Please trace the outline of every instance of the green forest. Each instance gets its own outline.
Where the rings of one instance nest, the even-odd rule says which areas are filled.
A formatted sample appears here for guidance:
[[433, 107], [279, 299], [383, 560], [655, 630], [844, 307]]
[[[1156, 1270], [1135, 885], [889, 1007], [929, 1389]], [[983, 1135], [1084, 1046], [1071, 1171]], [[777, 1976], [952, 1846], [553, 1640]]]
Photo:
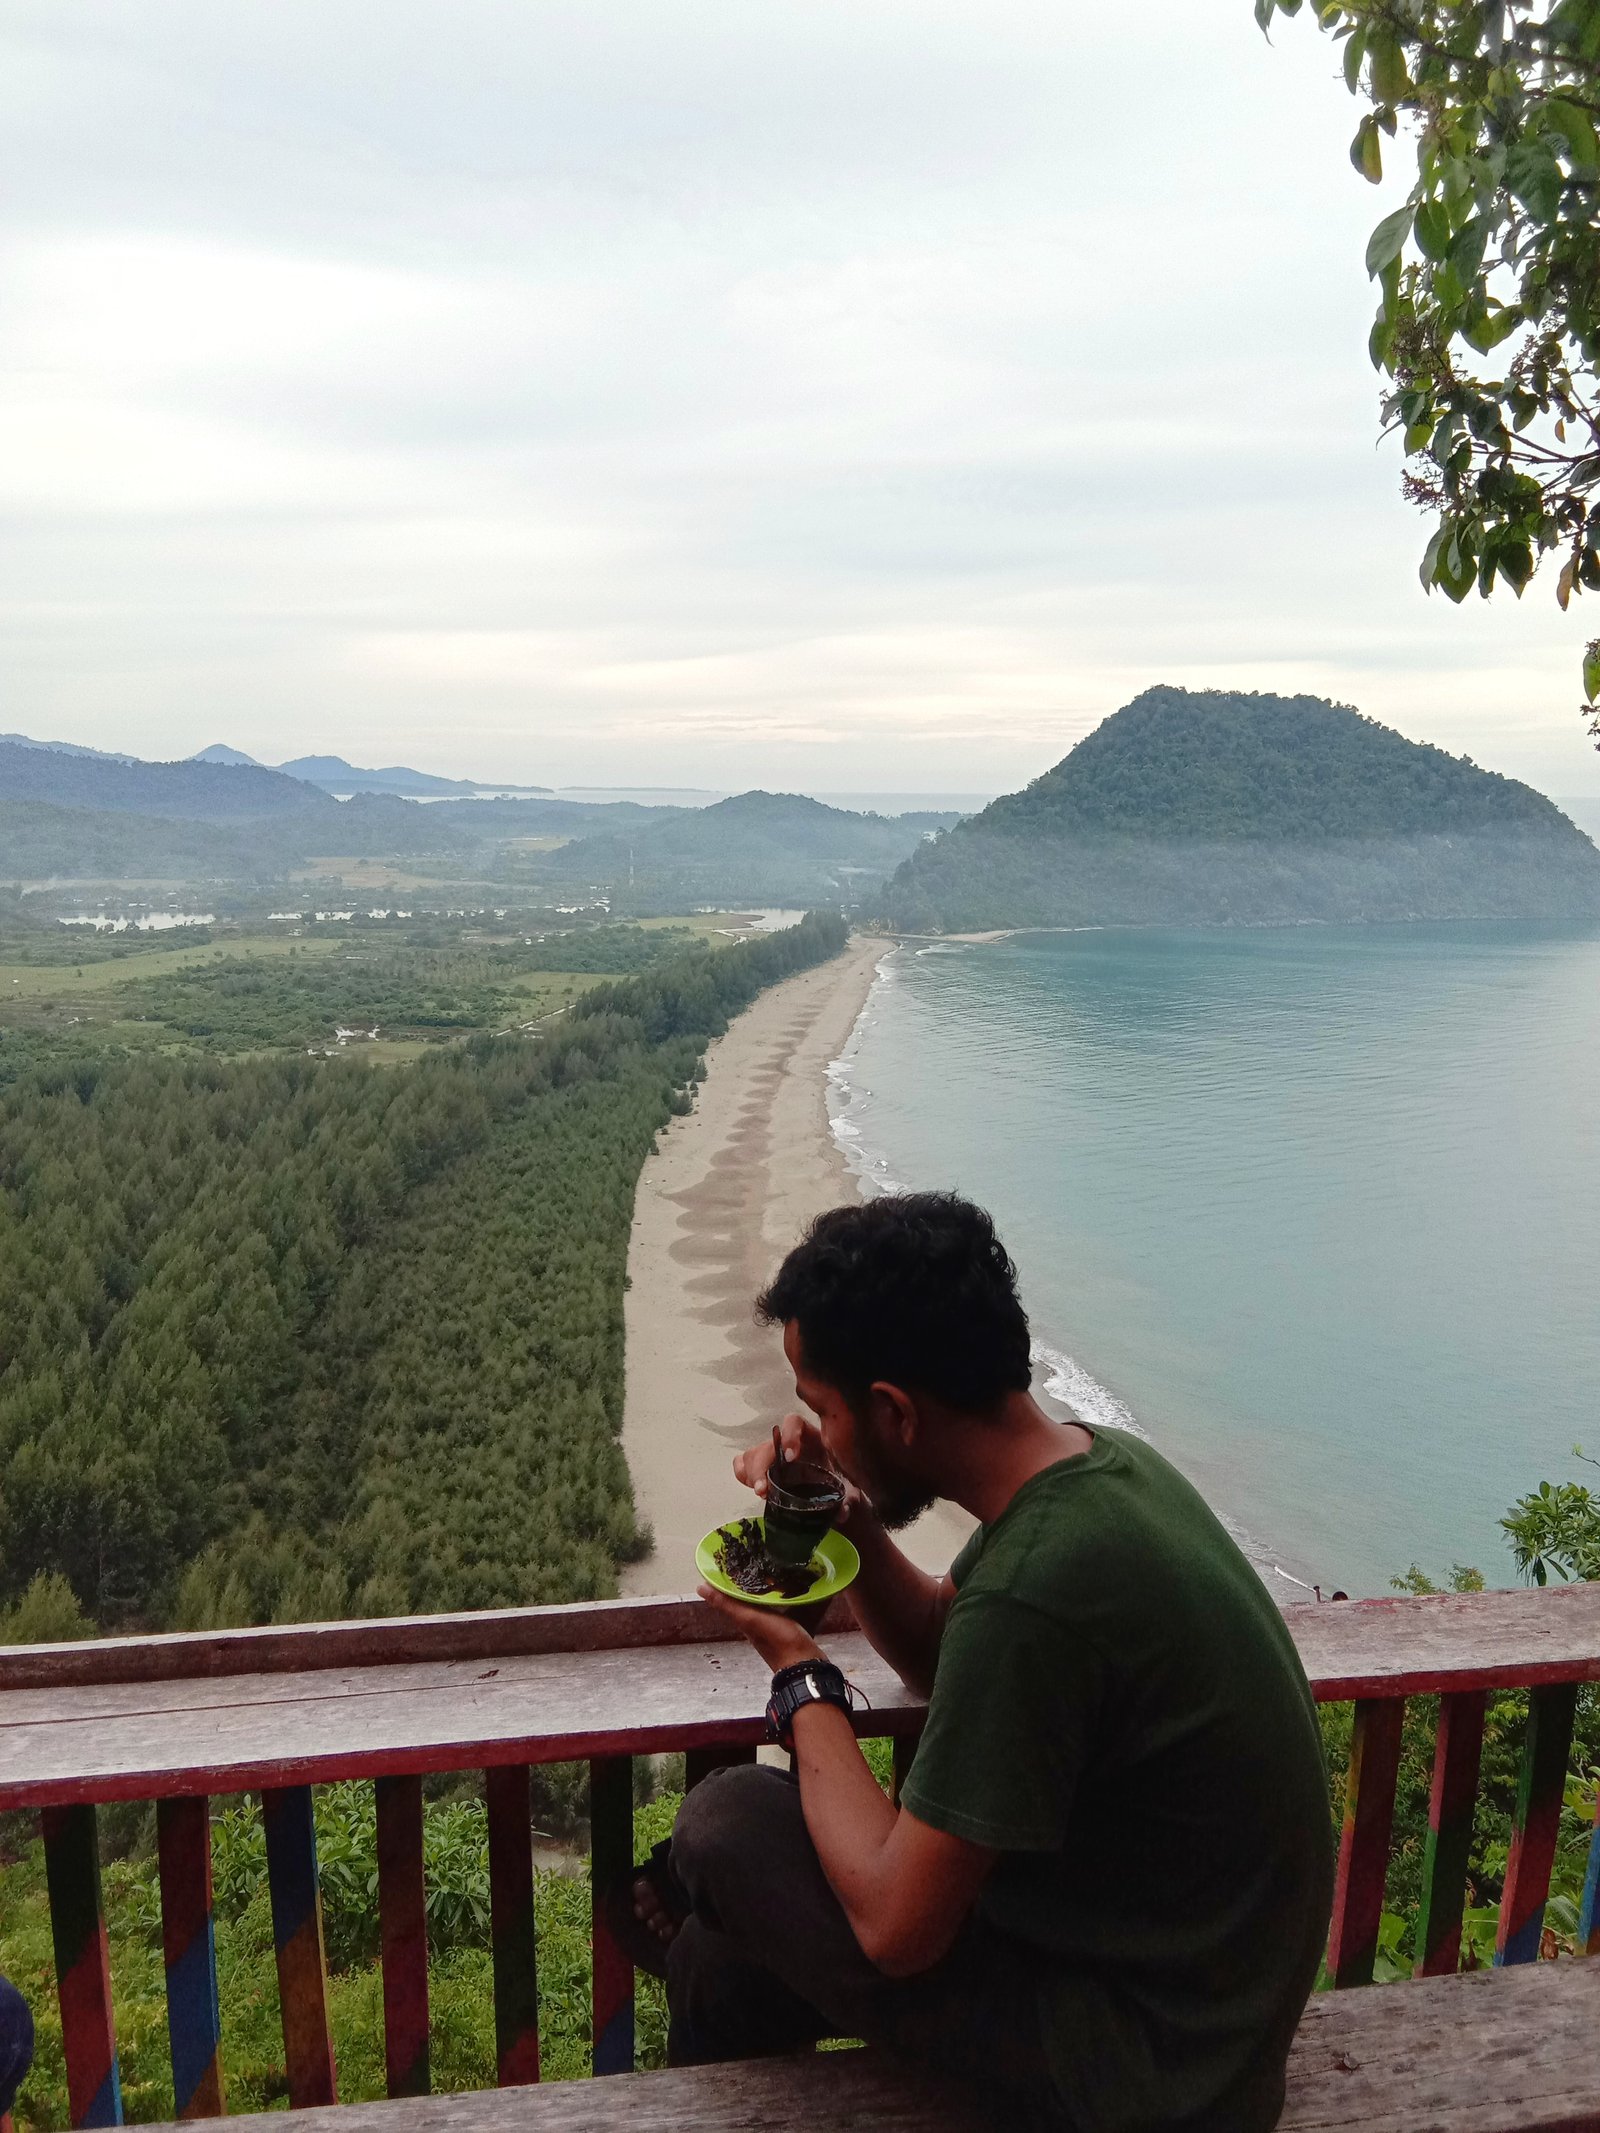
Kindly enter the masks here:
[[[640, 974], [593, 984], [536, 1027], [435, 1045], [394, 1071], [280, 1048], [247, 1057], [87, 1048], [82, 1031], [65, 1030], [57, 1053], [0, 1088], [0, 1257], [7, 1283], [0, 1408], [0, 1606], [19, 1603], [36, 1577], [63, 1576], [87, 1618], [109, 1629], [229, 1624], [577, 1599], [614, 1591], [616, 1566], [645, 1547], [620, 1446], [624, 1260], [638, 1169], [665, 1121], [690, 1103], [705, 1046], [761, 987], [842, 947], [843, 922], [815, 914], [797, 927], [720, 949], [593, 936], [601, 964], [656, 956]], [[236, 991], [229, 959], [141, 982], [158, 1005], [170, 989], [265, 1015], [279, 995]], [[328, 963], [279, 958], [284, 999], [303, 964], [315, 999]], [[411, 980], [417, 999], [437, 999], [440, 976], [423, 957]], [[513, 953], [559, 961], [553, 941]]]

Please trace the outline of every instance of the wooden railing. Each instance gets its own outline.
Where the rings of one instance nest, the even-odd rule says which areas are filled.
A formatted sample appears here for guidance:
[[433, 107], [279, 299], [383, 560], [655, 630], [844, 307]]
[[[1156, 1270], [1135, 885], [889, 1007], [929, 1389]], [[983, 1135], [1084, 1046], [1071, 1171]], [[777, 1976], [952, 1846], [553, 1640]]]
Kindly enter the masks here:
[[[668, 1600], [0, 1649], [0, 1808], [41, 1811], [73, 2125], [120, 2123], [121, 2106], [96, 1829], [98, 1803], [156, 1800], [169, 2027], [178, 2114], [218, 2115], [224, 2096], [211, 1897], [209, 1798], [260, 1791], [291, 2103], [335, 2101], [311, 1787], [352, 1778], [375, 1781], [387, 2079], [392, 2096], [427, 2090], [428, 1990], [421, 1777], [475, 1768], [486, 1773], [496, 2046], [501, 2085], [538, 2080], [539, 2050], [529, 1772], [536, 1763], [588, 1760], [593, 1872], [601, 1882], [630, 1858], [634, 1755], [684, 1750], [690, 1784], [717, 1765], [752, 1758], [762, 1737], [767, 1674], [753, 1653], [696, 1601]], [[1531, 1709], [1495, 1961], [1526, 1964], [1538, 1956], [1579, 1684], [1600, 1679], [1600, 1586], [1292, 1607], [1287, 1616], [1316, 1695], [1356, 1706], [1329, 1960], [1337, 1986], [1370, 1982], [1378, 1943], [1405, 1697], [1442, 1697], [1417, 1942], [1421, 1974], [1453, 1971], [1459, 1959], [1468, 1851], [1488, 1691], [1512, 1686], [1531, 1690]], [[919, 1731], [925, 1708], [872, 1651], [839, 1602], [822, 1634], [865, 1700], [857, 1731], [906, 1743]], [[633, 1973], [597, 1920], [593, 1945], [593, 2062], [598, 2075], [633, 2066]], [[1582, 1908], [1580, 1942], [1600, 1953], [1600, 1827], [1596, 1828]]]

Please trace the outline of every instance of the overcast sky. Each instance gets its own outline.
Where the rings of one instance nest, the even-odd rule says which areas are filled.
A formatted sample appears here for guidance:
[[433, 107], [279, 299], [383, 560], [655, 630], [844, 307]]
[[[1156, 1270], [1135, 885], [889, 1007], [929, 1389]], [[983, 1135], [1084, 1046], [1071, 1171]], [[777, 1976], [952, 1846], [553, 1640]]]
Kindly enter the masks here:
[[1259, 37], [1248, 0], [1049, 0], [0, 0], [0, 614], [5, 654], [0, 726], [164, 757], [223, 739], [271, 762], [308, 751], [539, 782], [985, 790], [1022, 783], [1150, 682], [1318, 691], [1557, 793], [1600, 793], [1600, 765], [1575, 716], [1577, 649], [1600, 617], [1554, 604], [1550, 584], [1457, 611], [1416, 585], [1425, 524], [1397, 499], [1394, 448], [1378, 448], [1363, 242], [1392, 197], [1360, 182], [1345, 155], [1356, 112], [1309, 21]]

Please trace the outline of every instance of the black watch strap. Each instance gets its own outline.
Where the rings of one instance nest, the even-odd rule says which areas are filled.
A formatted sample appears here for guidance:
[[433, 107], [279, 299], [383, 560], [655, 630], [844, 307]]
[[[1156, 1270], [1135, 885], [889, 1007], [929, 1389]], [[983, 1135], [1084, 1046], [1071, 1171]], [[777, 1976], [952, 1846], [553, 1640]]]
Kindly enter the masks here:
[[837, 1666], [825, 1659], [796, 1663], [773, 1676], [771, 1695], [766, 1710], [769, 1739], [786, 1749], [792, 1749], [792, 1726], [794, 1714], [809, 1702], [832, 1703], [849, 1714], [851, 1707], [850, 1692], [844, 1676]]

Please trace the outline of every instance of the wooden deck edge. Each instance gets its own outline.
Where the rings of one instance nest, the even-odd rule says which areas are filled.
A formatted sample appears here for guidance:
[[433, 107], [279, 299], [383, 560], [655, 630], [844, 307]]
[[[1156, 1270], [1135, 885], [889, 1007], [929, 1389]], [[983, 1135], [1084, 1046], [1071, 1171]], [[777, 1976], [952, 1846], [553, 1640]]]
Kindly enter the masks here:
[[[89, 1640], [73, 1643], [0, 1648], [0, 1696], [7, 1690], [90, 1687], [191, 1678], [661, 1647], [689, 1643], [738, 1642], [739, 1632], [695, 1597], [662, 1597], [495, 1611]], [[1283, 1610], [1315, 1693], [1323, 1701], [1422, 1694], [1463, 1686], [1504, 1687], [1600, 1680], [1600, 1584], [1290, 1605]], [[820, 1634], [839, 1634], [857, 1627], [847, 1593], [829, 1605]]]
[[[0, 1693], [13, 1689], [72, 1688], [261, 1673], [286, 1673], [361, 1666], [648, 1648], [688, 1643], [739, 1642], [741, 1633], [695, 1596], [571, 1603], [559, 1606], [200, 1632], [183, 1632], [0, 1648]], [[847, 1594], [831, 1602], [820, 1626], [823, 1634], [838, 1634], [857, 1627]]]

